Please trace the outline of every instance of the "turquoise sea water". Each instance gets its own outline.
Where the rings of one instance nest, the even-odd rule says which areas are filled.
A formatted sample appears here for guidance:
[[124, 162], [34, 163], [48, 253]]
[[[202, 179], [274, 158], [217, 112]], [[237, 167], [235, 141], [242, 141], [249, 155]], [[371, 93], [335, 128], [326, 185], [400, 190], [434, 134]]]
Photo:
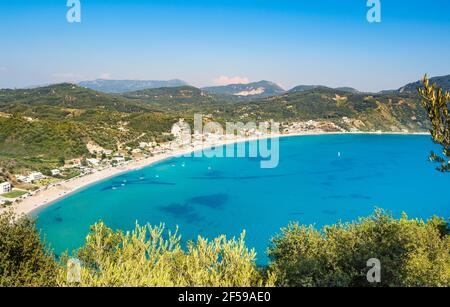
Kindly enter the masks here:
[[178, 225], [184, 240], [194, 239], [199, 235], [212, 238], [222, 234], [237, 236], [245, 229], [247, 233], [247, 246], [257, 248], [259, 264], [267, 263], [266, 251], [271, 237], [291, 221], [320, 226], [341, 221], [352, 221], [358, 217], [370, 215], [376, 207], [388, 209], [398, 216], [404, 211], [411, 217], [427, 218], [436, 215], [446, 218], [450, 217], [450, 200], [435, 191], [446, 191], [450, 185], [450, 175], [437, 172], [432, 164], [427, 161], [430, 150], [440, 150], [431, 141], [429, 136], [375, 135], [327, 135], [288, 138], [280, 139], [280, 165], [274, 169], [261, 169], [259, 158], [174, 158], [144, 169], [119, 176], [94, 185], [34, 213], [38, 218], [38, 226], [57, 255], [66, 249], [72, 250], [81, 246], [91, 224], [101, 219], [114, 229], [132, 230], [137, 220], [141, 224], [150, 223], [156, 225], [163, 223], [172, 230]]

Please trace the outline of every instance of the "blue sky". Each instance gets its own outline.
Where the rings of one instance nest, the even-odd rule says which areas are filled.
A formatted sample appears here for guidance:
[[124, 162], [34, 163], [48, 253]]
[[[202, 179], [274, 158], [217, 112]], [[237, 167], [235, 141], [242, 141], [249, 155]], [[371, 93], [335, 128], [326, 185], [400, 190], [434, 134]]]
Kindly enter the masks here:
[[382, 23], [372, 25], [366, 21], [367, 10], [366, 0], [272, 0], [192, 0], [188, 1], [166, 0], [81, 0], [82, 23], [69, 24], [66, 19], [66, 0], [0, 0], [0, 87], [19, 87], [67, 81], [91, 80], [98, 78], [129, 79], [162, 79], [180, 78], [197, 87], [222, 83], [228, 80], [256, 81], [264, 79], [273, 81], [287, 88], [302, 84], [322, 84], [330, 86], [350, 86], [369, 91], [396, 88], [417, 79], [426, 72], [433, 76], [450, 74], [450, 1], [446, 0], [382, 0]]

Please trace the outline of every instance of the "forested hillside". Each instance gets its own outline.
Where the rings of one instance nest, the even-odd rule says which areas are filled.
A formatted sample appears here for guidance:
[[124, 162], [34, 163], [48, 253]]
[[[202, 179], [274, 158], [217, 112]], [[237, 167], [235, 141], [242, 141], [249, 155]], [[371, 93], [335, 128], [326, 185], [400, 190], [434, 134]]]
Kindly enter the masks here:
[[89, 156], [88, 144], [115, 151], [137, 141], [146, 142], [154, 141], [159, 142], [166, 140], [173, 124], [183, 117], [189, 120], [196, 113], [207, 115], [220, 122], [229, 121], [264, 121], [272, 119], [284, 123], [314, 120], [322, 120], [331, 122], [349, 131], [426, 131], [429, 126], [426, 114], [421, 105], [417, 94], [408, 92], [400, 93], [368, 94], [321, 87], [283, 93], [275, 96], [243, 100], [229, 94], [213, 94], [197, 88], [188, 86], [152, 89], [126, 93], [120, 95], [101, 93], [72, 84], [60, 84], [40, 88], [24, 90], [0, 90], [0, 166], [10, 171], [57, 166], [58, 161]]

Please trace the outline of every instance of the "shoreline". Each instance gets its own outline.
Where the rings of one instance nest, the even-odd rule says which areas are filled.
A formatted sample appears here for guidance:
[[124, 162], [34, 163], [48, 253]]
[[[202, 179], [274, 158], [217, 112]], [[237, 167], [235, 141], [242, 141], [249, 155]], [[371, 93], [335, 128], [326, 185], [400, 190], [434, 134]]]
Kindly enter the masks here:
[[113, 178], [122, 174], [142, 169], [172, 158], [178, 157], [214, 147], [266, 139], [308, 136], [333, 135], [428, 135], [431, 133], [381, 132], [326, 132], [314, 131], [312, 132], [307, 132], [287, 134], [272, 134], [256, 137], [239, 137], [218, 142], [209, 142], [192, 148], [176, 150], [154, 156], [132, 161], [124, 165], [104, 169], [85, 176], [75, 178], [58, 183], [29, 197], [18, 203], [13, 204], [12, 206], [4, 209], [0, 209], [0, 214], [10, 211], [19, 216], [24, 215], [29, 215], [38, 210], [52, 205], [58, 201], [94, 184]]

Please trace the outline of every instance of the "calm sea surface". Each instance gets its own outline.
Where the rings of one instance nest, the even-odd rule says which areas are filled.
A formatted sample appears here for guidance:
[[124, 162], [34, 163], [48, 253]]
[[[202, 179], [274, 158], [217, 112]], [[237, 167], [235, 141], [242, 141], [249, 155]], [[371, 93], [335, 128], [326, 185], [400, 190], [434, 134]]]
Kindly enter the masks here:
[[450, 200], [436, 191], [447, 191], [450, 185], [450, 174], [440, 174], [427, 160], [430, 150], [441, 151], [431, 141], [429, 136], [375, 135], [326, 135], [286, 138], [280, 139], [280, 165], [274, 169], [260, 169], [260, 158], [174, 158], [144, 169], [128, 173], [96, 184], [34, 213], [38, 218], [38, 226], [56, 254], [82, 246], [91, 224], [103, 219], [110, 228], [127, 230], [134, 229], [135, 223], [159, 225], [164, 222], [168, 228], [173, 229], [178, 225], [184, 241], [194, 239], [199, 235], [212, 238], [222, 234], [237, 236], [245, 229], [247, 233], [247, 246], [257, 248], [259, 264], [267, 263], [266, 251], [271, 237], [291, 221], [320, 226], [340, 221], [352, 221], [358, 217], [370, 215], [376, 207], [388, 209], [398, 216], [404, 211], [411, 217], [427, 218], [435, 215], [450, 218]]

